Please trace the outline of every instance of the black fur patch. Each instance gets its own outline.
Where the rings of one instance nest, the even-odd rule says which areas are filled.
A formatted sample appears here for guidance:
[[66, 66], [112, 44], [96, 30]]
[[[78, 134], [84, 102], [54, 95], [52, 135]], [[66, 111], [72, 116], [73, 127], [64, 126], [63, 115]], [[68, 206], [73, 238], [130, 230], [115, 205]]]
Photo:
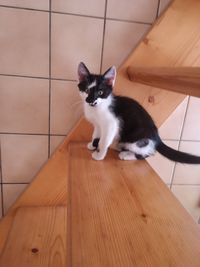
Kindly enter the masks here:
[[142, 139], [138, 141], [137, 141], [136, 145], [140, 148], [147, 146], [149, 143], [149, 139]]
[[[127, 143], [125, 142], [131, 143], [138, 142], [136, 141], [143, 140], [151, 139], [155, 140], [157, 135], [157, 129], [151, 117], [138, 102], [130, 98], [121, 96], [114, 96], [114, 100], [112, 106], [109, 108], [112, 110], [110, 111], [114, 113], [116, 117], [120, 119], [120, 127], [121, 131], [120, 142]], [[140, 147], [145, 146], [145, 141], [140, 142], [138, 143], [142, 146]]]
[[145, 159], [147, 157], [145, 157], [140, 154], [135, 154], [136, 159], [141, 160]]
[[100, 139], [99, 138], [95, 138], [93, 141], [92, 146], [93, 144], [93, 148], [94, 146], [97, 150], [98, 147], [98, 144]]

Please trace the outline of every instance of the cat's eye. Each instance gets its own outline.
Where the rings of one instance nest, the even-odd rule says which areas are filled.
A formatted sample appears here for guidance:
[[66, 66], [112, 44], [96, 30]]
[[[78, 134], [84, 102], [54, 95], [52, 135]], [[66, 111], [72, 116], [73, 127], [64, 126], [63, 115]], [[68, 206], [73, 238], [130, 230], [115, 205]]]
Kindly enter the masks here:
[[103, 95], [103, 91], [101, 90], [99, 91], [98, 92], [99, 97], [100, 96]]

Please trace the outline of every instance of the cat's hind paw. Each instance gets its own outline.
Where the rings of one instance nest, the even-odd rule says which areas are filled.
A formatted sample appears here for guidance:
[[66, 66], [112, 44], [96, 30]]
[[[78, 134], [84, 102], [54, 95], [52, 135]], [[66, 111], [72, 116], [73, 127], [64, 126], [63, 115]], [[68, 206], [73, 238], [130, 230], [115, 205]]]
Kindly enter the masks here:
[[122, 160], [136, 160], [137, 159], [134, 153], [129, 151], [123, 151], [119, 153], [119, 158]]

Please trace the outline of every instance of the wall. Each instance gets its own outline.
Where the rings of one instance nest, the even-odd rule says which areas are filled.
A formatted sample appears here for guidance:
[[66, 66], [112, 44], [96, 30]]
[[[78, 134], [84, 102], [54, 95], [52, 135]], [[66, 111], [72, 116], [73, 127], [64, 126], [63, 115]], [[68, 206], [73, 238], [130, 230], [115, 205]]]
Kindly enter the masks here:
[[[79, 61], [84, 61], [93, 72], [103, 72], [111, 65], [119, 66], [148, 30], [156, 18], [168, 3], [170, 1], [158, 0], [127, 0], [123, 1], [111, 0], [49, 0], [31, 0], [27, 1], [7, 0], [0, 0], [0, 130], [1, 172], [0, 211], [3, 215], [16, 198], [32, 179], [50, 155], [74, 125], [82, 113], [81, 105], [76, 84], [76, 71]], [[196, 204], [199, 197], [199, 181], [198, 168], [176, 165], [157, 155], [149, 161], [159, 173], [163, 179], [191, 212], [196, 219], [199, 213], [199, 208]], [[189, 102], [184, 101], [161, 130], [162, 136], [173, 146], [198, 152], [199, 141], [196, 129], [191, 136], [190, 125], [193, 121], [196, 127], [196, 108], [198, 112], [198, 100], [191, 98]]]

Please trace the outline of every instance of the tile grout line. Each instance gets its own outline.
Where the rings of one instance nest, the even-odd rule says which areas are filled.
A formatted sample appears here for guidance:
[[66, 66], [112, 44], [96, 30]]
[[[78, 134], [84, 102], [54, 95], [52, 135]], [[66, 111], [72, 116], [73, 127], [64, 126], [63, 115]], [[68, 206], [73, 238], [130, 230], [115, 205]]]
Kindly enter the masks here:
[[48, 134], [48, 159], [50, 156], [50, 141], [51, 137], [50, 139], [51, 125], [51, 0], [49, 0], [49, 12], [50, 10], [49, 15], [49, 116], [48, 121], [49, 125]]
[[49, 78], [47, 77], [41, 77], [35, 76], [25, 75], [11, 74], [6, 74], [0, 73], [0, 76], [12, 77], [21, 78], [29, 78], [42, 79], [49, 80]]
[[159, 14], [160, 4], [161, 0], [158, 0], [158, 3], [156, 15], [156, 20], [159, 16]]
[[[68, 15], [73, 16], [78, 16], [88, 18], [99, 19], [103, 20], [105, 18], [100, 16], [88, 15], [75, 13], [65, 12], [49, 10], [46, 10], [23, 7], [12, 6], [0, 5], [0, 8], [6, 8], [15, 9], [31, 11], [38, 12], [42, 12], [54, 14]], [[139, 21], [135, 20], [121, 19], [109, 17], [107, 17], [107, 20], [111, 20], [116, 21], [125, 22], [139, 24], [152, 25], [152, 23], [151, 22]], [[106, 1], [107, 3], [107, 0]]]
[[32, 11], [36, 11], [48, 13], [49, 11], [50, 10], [41, 9], [33, 8], [25, 7], [13, 6], [1, 5], [0, 3], [0, 8], [4, 8], [15, 9], [23, 10]]
[[[43, 134], [45, 133], [22, 133], [18, 132], [20, 133], [13, 132], [15, 133], [11, 132], [0, 132], [0, 135], [25, 135], [40, 136], [47, 136], [47, 138], [49, 134], [47, 133]], [[53, 134], [53, 133], [49, 135], [51, 136], [62, 136], [64, 137], [68, 134], [58, 134], [60, 133], [56, 134], [56, 133]]]
[[[72, 13], [57, 11], [52, 11], [53, 14], [55, 14], [67, 15], [76, 16], [84, 17], [88, 18], [99, 19], [103, 20], [104, 19], [104, 15], [103, 17], [90, 15], [79, 14], [77, 13]], [[152, 25], [152, 23], [151, 22], [132, 20], [126, 19], [122, 19], [111, 17], [106, 17], [107, 20], [117, 21], [121, 22], [125, 22], [139, 24]], [[106, 1], [106, 7], [107, 5], [107, 0]]]
[[[176, 165], [177, 164], [175, 161], [174, 163], [171, 175], [171, 179], [169, 180], [171, 180], [169, 186], [170, 190], [172, 190], [172, 187], [175, 173]], [[178, 141], [178, 148], [179, 146], [179, 139]]]
[[100, 73], [102, 73], [103, 58], [104, 50], [105, 37], [106, 23], [107, 8], [107, 0], [105, 0], [105, 4], [104, 17], [103, 31], [102, 42], [101, 56], [100, 69]]
[[75, 79], [71, 79], [57, 78], [51, 77], [50, 80], [52, 81], [56, 80], [54, 81], [62, 81], [73, 82], [77, 82], [77, 80]]
[[23, 78], [39, 79], [50, 80], [63, 81], [74, 82], [78, 82], [74, 79], [68, 79], [60, 78], [56, 78], [50, 77], [52, 78], [46, 77], [42, 77], [34, 76], [26, 75], [10, 74], [4, 74], [0, 73], [0, 76], [10, 77]]
[[129, 23], [137, 24], [150, 25], [151, 27], [152, 23], [153, 22], [138, 21], [125, 19], [121, 19], [109, 17], [108, 17], [105, 19], [112, 21], [124, 22]]
[[[181, 130], [180, 137], [178, 143], [178, 151], [180, 148], [180, 144], [182, 140], [183, 133], [186, 119], [189, 106], [190, 100], [190, 95], [188, 98], [186, 107], [184, 116], [182, 125]], [[177, 164], [177, 162], [175, 162], [173, 169], [172, 176], [170, 184], [170, 191], [172, 188], [174, 179], [176, 166]]]

